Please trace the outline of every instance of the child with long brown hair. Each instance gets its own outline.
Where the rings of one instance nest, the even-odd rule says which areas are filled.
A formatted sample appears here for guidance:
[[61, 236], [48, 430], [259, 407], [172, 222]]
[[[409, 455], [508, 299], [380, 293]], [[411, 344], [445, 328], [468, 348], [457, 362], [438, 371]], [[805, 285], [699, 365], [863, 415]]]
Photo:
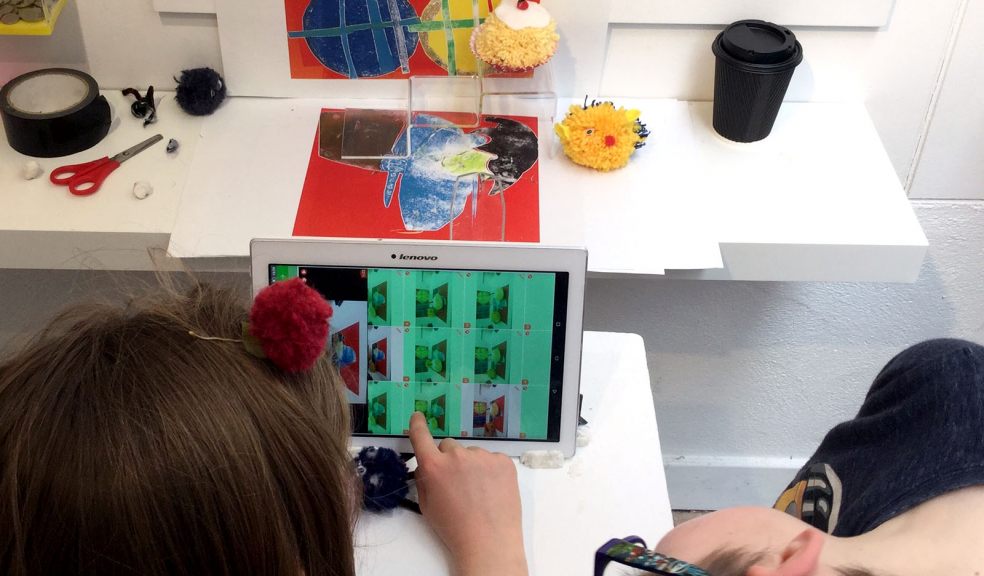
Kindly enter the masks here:
[[[118, 305], [82, 305], [60, 314], [22, 349], [0, 362], [0, 573], [8, 575], [47, 574], [125, 575], [220, 574], [307, 576], [355, 574], [353, 532], [360, 492], [348, 448], [349, 416], [339, 377], [326, 354], [318, 358], [311, 369], [292, 374], [250, 354], [242, 343], [242, 323], [249, 317], [245, 303], [231, 292], [196, 284], [186, 291], [165, 290]], [[419, 459], [417, 478], [423, 512], [451, 551], [456, 573], [474, 575], [494, 564], [499, 574], [525, 574], [518, 490], [510, 459], [444, 441], [439, 449], [416, 414], [411, 434]], [[498, 552], [495, 564], [486, 559]]]

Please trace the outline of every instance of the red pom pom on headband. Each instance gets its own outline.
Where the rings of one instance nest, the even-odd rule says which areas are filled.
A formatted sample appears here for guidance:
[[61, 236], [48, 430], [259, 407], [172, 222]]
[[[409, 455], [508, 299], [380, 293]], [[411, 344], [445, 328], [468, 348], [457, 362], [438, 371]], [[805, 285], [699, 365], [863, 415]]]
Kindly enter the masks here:
[[328, 321], [334, 311], [316, 290], [310, 287], [298, 277], [287, 281], [278, 282], [262, 290], [255, 298], [250, 314], [249, 335], [257, 340], [265, 356], [282, 370], [289, 373], [308, 371], [324, 351], [329, 331]]

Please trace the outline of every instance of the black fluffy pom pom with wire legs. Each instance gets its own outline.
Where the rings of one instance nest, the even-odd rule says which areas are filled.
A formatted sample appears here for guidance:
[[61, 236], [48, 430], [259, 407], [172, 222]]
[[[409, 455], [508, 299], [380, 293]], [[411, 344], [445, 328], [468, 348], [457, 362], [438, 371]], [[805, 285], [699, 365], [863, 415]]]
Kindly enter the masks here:
[[399, 453], [387, 448], [366, 447], [361, 450], [356, 458], [356, 469], [364, 484], [363, 505], [367, 510], [378, 512], [395, 509], [399, 506], [408, 493], [409, 489], [408, 482], [409, 473], [408, 468]]
[[226, 88], [224, 80], [215, 70], [208, 67], [185, 70], [181, 73], [180, 77], [175, 79], [178, 84], [176, 91], [176, 99], [180, 107], [190, 115], [199, 116], [210, 115], [219, 107], [226, 95]]

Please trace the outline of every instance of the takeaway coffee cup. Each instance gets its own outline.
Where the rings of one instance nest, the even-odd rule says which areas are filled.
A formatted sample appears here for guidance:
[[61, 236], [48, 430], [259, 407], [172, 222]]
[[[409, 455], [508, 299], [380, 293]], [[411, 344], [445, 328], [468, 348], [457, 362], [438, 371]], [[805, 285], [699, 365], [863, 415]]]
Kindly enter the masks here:
[[791, 31], [784, 27], [760, 20], [741, 20], [730, 25], [716, 37], [711, 49], [716, 57], [713, 116], [713, 127], [722, 137], [739, 142], [753, 142], [766, 138], [770, 133], [795, 68], [803, 60], [803, 49]]

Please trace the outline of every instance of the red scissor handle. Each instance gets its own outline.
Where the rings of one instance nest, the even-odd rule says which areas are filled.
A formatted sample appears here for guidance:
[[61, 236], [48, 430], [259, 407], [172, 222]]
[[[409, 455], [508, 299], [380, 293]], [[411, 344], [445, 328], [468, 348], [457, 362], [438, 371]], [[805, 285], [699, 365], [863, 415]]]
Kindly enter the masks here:
[[53, 170], [50, 175], [50, 180], [53, 184], [67, 186], [72, 194], [80, 196], [91, 195], [99, 190], [104, 180], [116, 169], [120, 166], [120, 162], [105, 157], [97, 160], [81, 164], [63, 166]]

